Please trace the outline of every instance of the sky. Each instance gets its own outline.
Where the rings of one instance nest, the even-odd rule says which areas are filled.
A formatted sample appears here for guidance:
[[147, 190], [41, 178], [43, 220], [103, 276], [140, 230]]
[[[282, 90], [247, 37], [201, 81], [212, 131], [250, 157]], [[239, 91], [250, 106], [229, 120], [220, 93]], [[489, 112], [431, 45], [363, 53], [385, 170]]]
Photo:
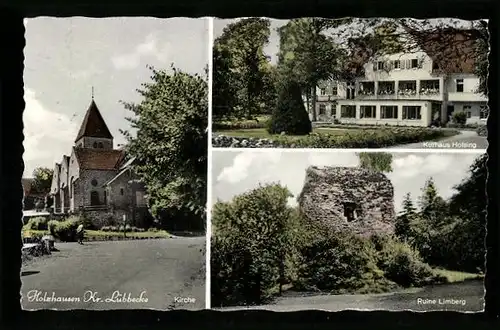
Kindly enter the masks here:
[[[279, 35], [276, 29], [287, 24], [289, 20], [270, 19], [270, 30], [269, 43], [265, 46], [264, 51], [265, 54], [271, 57], [271, 63], [275, 64], [277, 61], [277, 54], [279, 50]], [[368, 29], [360, 29], [360, 22], [354, 21], [350, 26], [330, 30], [330, 35], [335, 35], [334, 39], [339, 43], [339, 45], [345, 44], [346, 38], [358, 35], [363, 31], [371, 31]], [[428, 24], [444, 24], [456, 27], [469, 27], [472, 21], [468, 21], [451, 18], [437, 18], [435, 19], [430, 19]], [[236, 22], [241, 18], [235, 19], [214, 19], [214, 38], [221, 36], [225, 27], [229, 24]]]
[[[289, 200], [290, 205], [296, 205], [296, 198], [302, 190], [305, 178], [306, 169], [310, 166], [333, 166], [344, 167], [359, 166], [359, 161], [355, 152], [349, 151], [294, 151], [262, 150], [255, 149], [247, 151], [213, 151], [212, 177], [213, 181], [211, 202], [215, 204], [216, 200], [229, 201], [235, 196], [248, 191], [266, 183], [279, 183], [287, 187], [295, 197]], [[480, 154], [476, 153], [425, 153], [397, 152], [393, 154], [392, 172], [387, 174], [394, 187], [394, 200], [396, 213], [400, 211], [404, 196], [409, 192], [416, 203], [427, 178], [432, 177], [441, 196], [446, 199], [452, 196], [454, 192], [453, 187], [469, 176], [468, 171], [473, 162]]]
[[31, 177], [35, 167], [53, 167], [55, 162], [60, 162], [64, 153], [69, 156], [80, 124], [91, 101], [92, 85], [94, 89], [95, 100], [114, 138], [115, 147], [125, 142], [118, 129], [130, 129], [129, 123], [125, 119], [130, 114], [118, 101], [140, 102], [141, 98], [135, 90], [150, 79], [150, 72], [146, 65], [168, 69], [172, 63], [179, 69], [191, 73], [203, 74], [205, 66], [209, 64], [209, 18], [190, 19], [186, 18], [159, 19], [155, 18], [87, 18], [82, 17], [62, 18], [39, 17], [25, 20], [26, 35], [24, 82], [26, 107], [23, 115], [25, 140], [24, 145], [25, 177]]

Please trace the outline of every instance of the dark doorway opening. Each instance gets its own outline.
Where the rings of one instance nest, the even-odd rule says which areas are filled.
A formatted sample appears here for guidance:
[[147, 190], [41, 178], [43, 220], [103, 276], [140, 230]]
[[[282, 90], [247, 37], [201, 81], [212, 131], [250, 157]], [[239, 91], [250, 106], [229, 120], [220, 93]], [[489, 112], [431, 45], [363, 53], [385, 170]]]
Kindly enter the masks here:
[[99, 194], [97, 191], [92, 191], [90, 195], [90, 200], [91, 206], [93, 206], [100, 205]]
[[356, 213], [357, 208], [356, 204], [352, 202], [345, 202], [344, 205], [344, 215], [349, 223], [356, 220], [357, 216], [357, 211]]

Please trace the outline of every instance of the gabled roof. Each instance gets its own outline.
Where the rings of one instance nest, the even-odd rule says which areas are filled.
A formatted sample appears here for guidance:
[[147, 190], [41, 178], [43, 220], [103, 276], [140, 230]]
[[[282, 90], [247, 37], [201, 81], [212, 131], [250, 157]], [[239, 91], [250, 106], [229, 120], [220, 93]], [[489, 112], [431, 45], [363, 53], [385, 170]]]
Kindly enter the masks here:
[[464, 73], [471, 74], [475, 72], [476, 64], [479, 60], [478, 47], [479, 38], [478, 31], [473, 29], [458, 29], [450, 28], [437, 31], [426, 32], [410, 33], [424, 52], [428, 54], [437, 66], [436, 71], [446, 73]]
[[124, 156], [124, 151], [120, 150], [108, 150], [98, 149], [84, 148], [74, 147], [75, 156], [76, 156], [80, 169], [108, 170], [117, 170]]
[[90, 104], [82, 123], [75, 141], [76, 142], [83, 137], [90, 137], [107, 138], [112, 139], [113, 137], [108, 128], [96, 104], [92, 98], [91, 104]]

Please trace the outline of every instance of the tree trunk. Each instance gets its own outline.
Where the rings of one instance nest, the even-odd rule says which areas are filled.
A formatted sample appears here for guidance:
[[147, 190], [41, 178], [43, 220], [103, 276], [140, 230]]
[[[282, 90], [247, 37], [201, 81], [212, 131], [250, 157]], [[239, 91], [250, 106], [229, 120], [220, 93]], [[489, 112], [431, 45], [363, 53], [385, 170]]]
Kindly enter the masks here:
[[312, 121], [315, 122], [317, 121], [316, 104], [316, 85], [314, 85], [312, 89], [312, 100], [311, 104], [313, 113], [313, 117]]

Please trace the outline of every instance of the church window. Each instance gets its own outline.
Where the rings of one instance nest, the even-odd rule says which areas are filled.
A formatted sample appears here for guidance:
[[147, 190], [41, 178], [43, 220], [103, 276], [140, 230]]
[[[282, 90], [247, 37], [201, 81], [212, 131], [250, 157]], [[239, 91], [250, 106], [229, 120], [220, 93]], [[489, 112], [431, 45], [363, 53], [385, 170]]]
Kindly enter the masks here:
[[100, 142], [98, 143], [98, 147], [102, 149], [103, 148], [103, 144], [104, 143]]
[[124, 189], [122, 188], [120, 188], [120, 195], [122, 195], [123, 197], [124, 193]]
[[97, 142], [94, 142], [93, 145], [94, 148], [97, 148], [98, 146]]
[[91, 185], [95, 187], [95, 185], [96, 187], [98, 183], [96, 179], [92, 179], [91, 184]]

